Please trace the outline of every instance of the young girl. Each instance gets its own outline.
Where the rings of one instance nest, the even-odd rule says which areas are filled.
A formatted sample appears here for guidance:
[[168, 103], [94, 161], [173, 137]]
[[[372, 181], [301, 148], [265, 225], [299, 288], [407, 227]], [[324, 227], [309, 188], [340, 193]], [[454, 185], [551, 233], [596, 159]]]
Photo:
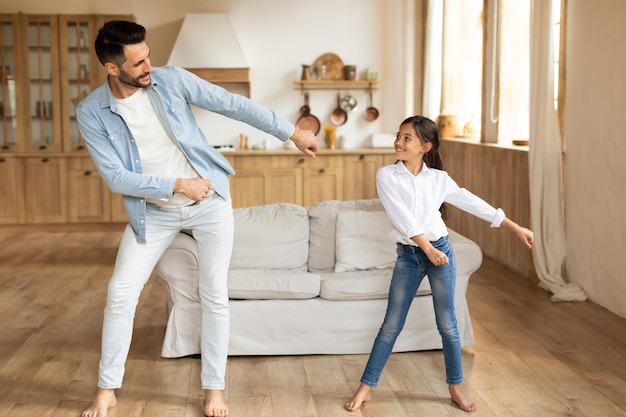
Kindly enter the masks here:
[[528, 228], [521, 227], [506, 217], [503, 211], [495, 208], [457, 184], [443, 169], [439, 151], [438, 126], [430, 119], [420, 116], [406, 118], [401, 124], [395, 142], [396, 164], [382, 167], [377, 173], [376, 180], [379, 197], [392, 223], [392, 234], [397, 243], [397, 259], [391, 281], [386, 315], [375, 341], [359, 387], [351, 400], [344, 405], [347, 411], [357, 410], [365, 401], [369, 401], [371, 388], [376, 386], [384, 366], [390, 355], [397, 337], [402, 329], [415, 294], [424, 276], [428, 275], [432, 292], [437, 328], [442, 338], [446, 377], [452, 402], [466, 412], [476, 411], [476, 404], [464, 395], [460, 385], [463, 380], [461, 361], [461, 348], [455, 313], [454, 301], [456, 274], [456, 264], [452, 247], [448, 239], [446, 226], [442, 218], [443, 202], [451, 204], [490, 223], [492, 227], [504, 226], [514, 232], [530, 250], [533, 243], [533, 233]]

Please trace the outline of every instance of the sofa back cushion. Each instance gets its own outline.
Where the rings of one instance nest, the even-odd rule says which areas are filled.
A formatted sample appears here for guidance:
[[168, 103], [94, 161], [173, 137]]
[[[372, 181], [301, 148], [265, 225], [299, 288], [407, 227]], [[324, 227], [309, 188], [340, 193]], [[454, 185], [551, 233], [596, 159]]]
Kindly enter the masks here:
[[348, 211], [354, 212], [359, 211], [384, 211], [384, 208], [378, 199], [369, 199], [367, 200], [351, 200], [347, 201], [331, 200], [321, 202], [309, 208], [310, 228], [309, 257], [309, 270], [313, 272], [330, 272], [334, 271], [336, 262], [335, 249], [336, 242], [335, 238], [337, 213]]
[[234, 209], [234, 242], [230, 269], [266, 269], [303, 270], [307, 269], [309, 235], [309, 221], [307, 209], [298, 205], [287, 203], [274, 204]]
[[334, 272], [343, 272], [376, 269], [385, 269], [393, 267], [397, 258], [396, 251], [396, 244], [389, 234], [391, 224], [386, 211], [339, 211], [336, 218], [335, 253], [336, 260]]

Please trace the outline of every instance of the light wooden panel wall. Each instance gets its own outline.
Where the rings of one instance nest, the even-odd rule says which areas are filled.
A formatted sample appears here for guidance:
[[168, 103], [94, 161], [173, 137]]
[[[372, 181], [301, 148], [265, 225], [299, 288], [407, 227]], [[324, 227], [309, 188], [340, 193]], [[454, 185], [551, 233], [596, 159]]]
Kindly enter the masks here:
[[[501, 207], [510, 219], [526, 227], [530, 227], [530, 207], [528, 153], [524, 148], [520, 149], [503, 148], [491, 145], [459, 140], [442, 140], [440, 150], [445, 170], [455, 179], [460, 186], [466, 188], [496, 207]], [[484, 254], [533, 281], [537, 282], [531, 251], [525, 248], [515, 235], [506, 229], [491, 229], [489, 224], [454, 207], [449, 207], [447, 222], [448, 226], [478, 243]]]

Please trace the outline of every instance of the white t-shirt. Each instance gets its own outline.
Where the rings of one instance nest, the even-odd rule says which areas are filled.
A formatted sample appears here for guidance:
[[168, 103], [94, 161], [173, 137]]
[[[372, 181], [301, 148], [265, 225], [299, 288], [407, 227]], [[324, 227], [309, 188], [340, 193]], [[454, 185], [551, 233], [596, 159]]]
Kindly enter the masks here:
[[[144, 88], [138, 88], [134, 94], [124, 99], [116, 99], [121, 113], [134, 138], [140, 154], [143, 175], [162, 177], [185, 178], [199, 178], [199, 176], [182, 152], [168, 137], [155, 112], [150, 102], [147, 92]], [[169, 200], [161, 199], [147, 199], [147, 201], [163, 207], [180, 207], [192, 204], [195, 202], [182, 194], [174, 193], [173, 198]]]

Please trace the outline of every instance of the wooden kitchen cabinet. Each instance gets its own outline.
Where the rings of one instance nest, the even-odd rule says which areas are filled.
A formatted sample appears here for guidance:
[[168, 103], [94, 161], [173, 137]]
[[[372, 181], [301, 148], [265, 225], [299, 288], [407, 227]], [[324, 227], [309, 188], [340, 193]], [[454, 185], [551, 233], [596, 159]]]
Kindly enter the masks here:
[[343, 200], [343, 167], [339, 165], [341, 162], [340, 158], [332, 157], [328, 161], [333, 163], [328, 166], [314, 166], [309, 167], [304, 170], [303, 187], [304, 192], [302, 205], [309, 207], [322, 201], [331, 200]]
[[279, 168], [268, 168], [259, 169], [238, 169], [236, 175], [230, 177], [231, 185], [231, 194], [233, 201], [233, 207], [248, 207], [258, 205], [278, 203], [287, 203], [302, 204], [303, 197], [303, 179], [302, 170], [298, 170]]
[[24, 107], [22, 95], [18, 94], [18, 83], [24, 76], [20, 63], [19, 24], [18, 15], [0, 14], [0, 152], [17, 152], [21, 144], [18, 138], [23, 137], [24, 120], [20, 119], [22, 112], [18, 110]]
[[[274, 168], [279, 168], [293, 173], [294, 182], [299, 186], [294, 191], [296, 198], [286, 202], [293, 202], [308, 207], [320, 201], [325, 200], [342, 199], [343, 193], [343, 188], [340, 180], [343, 168], [341, 159], [336, 155], [324, 155], [318, 154], [316, 158], [311, 158], [301, 154], [294, 154], [290, 155], [276, 155], [271, 157], [271, 166]], [[276, 187], [276, 193], [278, 193], [279, 201], [284, 201], [284, 199], [289, 197], [290, 190], [286, 189], [280, 190]]]
[[298, 204], [302, 204], [303, 198], [302, 188], [303, 184], [303, 169], [293, 157], [288, 157], [288, 160], [282, 160], [283, 157], [265, 156], [241, 156], [235, 157], [232, 163], [236, 171], [236, 175], [230, 177], [231, 185], [231, 193], [234, 207], [245, 207], [283, 202]]
[[18, 14], [0, 14], [0, 161], [0, 190], [5, 197], [0, 206], [0, 224], [43, 224], [126, 221], [121, 198], [115, 199], [91, 164], [78, 129], [75, 114], [76, 104], [105, 80], [104, 69], [97, 59], [93, 46], [97, 31], [106, 21], [114, 19], [134, 20], [131, 15]]
[[89, 157], [84, 157], [80, 158], [72, 158], [68, 159], [68, 180], [69, 222], [74, 223], [107, 222], [111, 221], [111, 194], [95, 167], [92, 161]]
[[123, 202], [122, 195], [111, 192], [106, 183], [100, 175], [90, 157], [68, 158], [68, 194], [70, 223], [126, 223], [128, 219]]
[[30, 224], [59, 223], [68, 223], [68, 204], [66, 159], [62, 157], [53, 157], [43, 156], [41, 157], [28, 157], [24, 159], [25, 177], [25, 194], [26, 222]]
[[395, 155], [395, 151], [391, 151], [391, 153], [387, 154], [383, 154], [383, 166], [395, 164], [398, 161]]
[[58, 28], [58, 17], [54, 15], [42, 15], [20, 14], [20, 38], [23, 42], [22, 49], [22, 73], [26, 75], [18, 82], [17, 88], [26, 105], [21, 108], [22, 112], [21, 118], [26, 120], [24, 136], [20, 139], [25, 143], [19, 147], [26, 151], [48, 151], [52, 152], [62, 150], [60, 101], [61, 103], [61, 87], [60, 83], [61, 75], [59, 59]]
[[248, 207], [265, 203], [265, 192], [266, 186], [265, 184], [266, 170], [262, 169], [243, 169], [238, 171], [236, 175], [230, 177], [231, 196], [234, 207]]
[[378, 198], [376, 186], [376, 171], [383, 166], [384, 160], [383, 155], [376, 155], [361, 153], [362, 154], [347, 155], [343, 157], [344, 165], [344, 197], [346, 200], [359, 199], [369, 199]]
[[10, 157], [0, 157], [0, 194], [2, 197], [0, 200], [0, 224], [23, 224], [26, 220], [24, 208], [25, 207], [24, 196], [24, 165], [20, 158]]
[[76, 106], [94, 89], [101, 85], [107, 77], [104, 68], [100, 63], [95, 52], [93, 45], [99, 29], [106, 21], [115, 19], [126, 20], [134, 20], [132, 15], [59, 15], [58, 32], [60, 71], [61, 82], [60, 87], [61, 96], [60, 101], [62, 120], [63, 151], [80, 151], [85, 149], [85, 145], [78, 128], [78, 123], [76, 119]]
[[128, 218], [123, 201], [123, 198], [121, 194], [111, 193], [111, 222], [116, 223], [124, 223], [128, 222]]
[[231, 192], [234, 207], [246, 207], [257, 205], [279, 203], [291, 203], [308, 206], [324, 200], [343, 199], [343, 162], [340, 155], [319, 155], [315, 158], [293, 153], [289, 154], [277, 152], [270, 154], [255, 154], [235, 156], [233, 165], [236, 171], [236, 175], [231, 177]]

